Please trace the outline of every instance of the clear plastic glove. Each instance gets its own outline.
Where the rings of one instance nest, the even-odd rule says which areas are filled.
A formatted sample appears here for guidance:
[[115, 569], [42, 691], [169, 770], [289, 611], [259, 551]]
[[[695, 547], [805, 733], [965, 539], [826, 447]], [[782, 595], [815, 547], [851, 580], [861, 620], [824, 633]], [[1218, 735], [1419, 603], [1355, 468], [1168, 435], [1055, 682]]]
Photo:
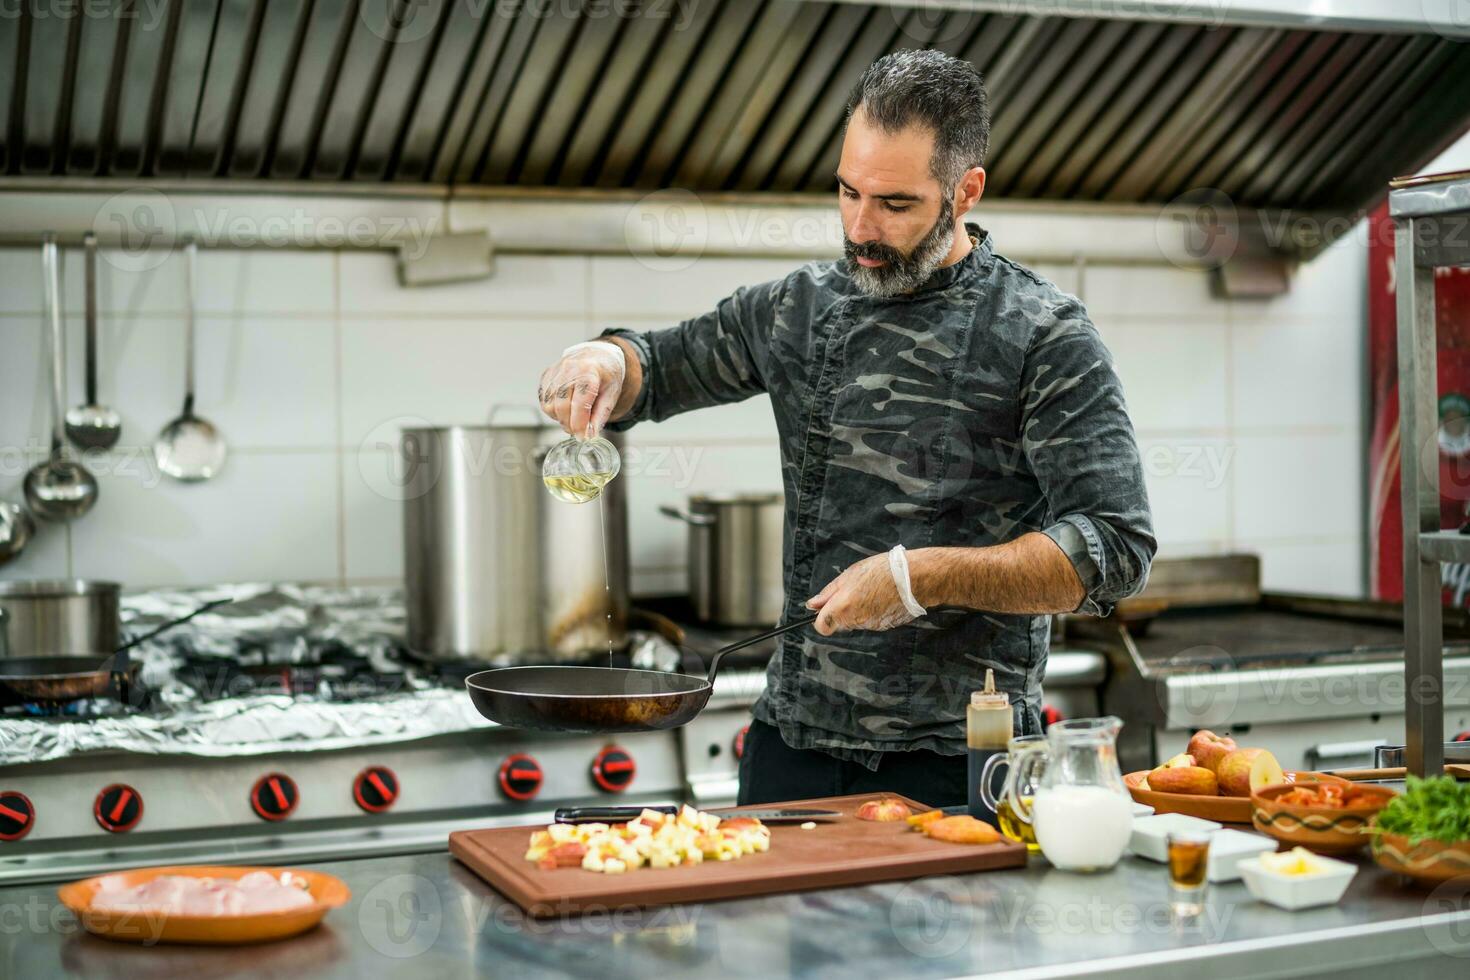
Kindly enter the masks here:
[[871, 556], [854, 563], [806, 603], [806, 607], [819, 612], [814, 628], [823, 636], [855, 630], [884, 631], [908, 624], [926, 612], [915, 600], [910, 585], [906, 553], [901, 545], [890, 552]]
[[566, 349], [560, 359], [542, 374], [538, 387], [538, 401], [543, 412], [571, 435], [590, 438], [599, 434], [608, 421], [621, 395], [626, 376], [626, 359], [623, 349], [616, 344], [604, 341], [591, 341], [574, 345]]

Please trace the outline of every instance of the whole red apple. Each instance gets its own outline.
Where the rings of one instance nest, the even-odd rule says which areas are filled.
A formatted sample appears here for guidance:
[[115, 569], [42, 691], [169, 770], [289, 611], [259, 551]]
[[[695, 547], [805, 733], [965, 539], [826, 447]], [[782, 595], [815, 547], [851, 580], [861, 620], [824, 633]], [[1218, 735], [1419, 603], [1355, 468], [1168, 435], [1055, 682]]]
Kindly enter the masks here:
[[1186, 750], [1188, 754], [1194, 757], [1196, 765], [1205, 768], [1218, 775], [1219, 762], [1227, 755], [1238, 748], [1237, 743], [1230, 736], [1220, 736], [1209, 730], [1199, 730], [1191, 739]]

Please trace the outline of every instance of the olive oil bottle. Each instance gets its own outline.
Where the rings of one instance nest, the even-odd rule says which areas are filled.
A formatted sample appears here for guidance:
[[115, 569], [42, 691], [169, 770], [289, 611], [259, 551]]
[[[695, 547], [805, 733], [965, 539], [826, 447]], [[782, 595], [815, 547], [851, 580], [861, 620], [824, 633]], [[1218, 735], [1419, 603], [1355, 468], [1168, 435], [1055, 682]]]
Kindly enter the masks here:
[[967, 710], [968, 780], [968, 811], [972, 816], [997, 826], [997, 814], [986, 806], [981, 795], [981, 778], [987, 761], [993, 755], [1006, 753], [1013, 729], [1012, 709], [1007, 694], [995, 689], [993, 669], [987, 669], [985, 689], [973, 692]]

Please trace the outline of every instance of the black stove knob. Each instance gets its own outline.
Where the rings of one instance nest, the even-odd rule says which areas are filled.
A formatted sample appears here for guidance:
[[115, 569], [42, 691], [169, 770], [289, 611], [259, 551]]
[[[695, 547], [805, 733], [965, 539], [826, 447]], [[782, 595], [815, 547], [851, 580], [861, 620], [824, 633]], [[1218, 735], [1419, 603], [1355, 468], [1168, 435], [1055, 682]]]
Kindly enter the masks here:
[[749, 729], [748, 725], [741, 728], [734, 737], [732, 748], [733, 754], [737, 760], [742, 758], [744, 753], [746, 740]]
[[372, 766], [362, 771], [355, 777], [353, 785], [353, 798], [359, 807], [368, 813], [380, 813], [389, 809], [396, 801], [399, 795], [399, 785], [395, 774], [388, 767]]
[[543, 773], [539, 764], [529, 755], [519, 753], [507, 757], [499, 767], [498, 779], [501, 790], [509, 799], [517, 801], [527, 801], [535, 797], [539, 791], [543, 780]]
[[612, 745], [601, 750], [594, 759], [591, 768], [591, 774], [594, 781], [602, 790], [612, 793], [621, 792], [631, 784], [636, 773], [636, 765], [631, 755], [620, 746]]
[[250, 799], [252, 808], [258, 816], [267, 821], [282, 821], [293, 812], [299, 801], [299, 793], [295, 782], [289, 777], [281, 773], [270, 773], [258, 779], [251, 790]]
[[104, 788], [97, 796], [94, 803], [94, 816], [98, 824], [104, 829], [113, 833], [123, 833], [132, 829], [140, 820], [143, 814], [143, 799], [135, 789], [125, 784], [113, 784]]
[[35, 809], [28, 797], [21, 793], [13, 791], [2, 791], [0, 795], [0, 841], [12, 841], [21, 839], [29, 833], [35, 823]]

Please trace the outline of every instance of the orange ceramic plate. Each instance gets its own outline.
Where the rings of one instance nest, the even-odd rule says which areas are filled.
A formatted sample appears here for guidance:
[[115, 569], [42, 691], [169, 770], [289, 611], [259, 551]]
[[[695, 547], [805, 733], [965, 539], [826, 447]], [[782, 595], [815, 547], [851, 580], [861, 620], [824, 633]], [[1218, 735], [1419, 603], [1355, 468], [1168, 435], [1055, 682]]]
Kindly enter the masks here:
[[[351, 892], [341, 880], [331, 875], [305, 870], [262, 867], [177, 866], [141, 869], [90, 878], [63, 886], [58, 892], [61, 902], [73, 912], [88, 931], [112, 940], [142, 943], [238, 944], [268, 941], [294, 936], [317, 925], [328, 910], [346, 904]], [[300, 908], [259, 914], [215, 916], [152, 914], [141, 912], [105, 912], [92, 910], [92, 901], [105, 880], [112, 886], [132, 887], [164, 875], [237, 879], [257, 870], [279, 877], [284, 870], [305, 880], [314, 903]]]
[[[1223, 823], [1252, 824], [1252, 806], [1251, 797], [1211, 796], [1169, 793], [1140, 789], [1139, 785], [1150, 771], [1139, 771], [1124, 775], [1125, 784], [1136, 802], [1152, 806], [1157, 814], [1178, 813]], [[1311, 771], [1297, 772], [1284, 772], [1285, 782], [1348, 782], [1340, 777]]]

